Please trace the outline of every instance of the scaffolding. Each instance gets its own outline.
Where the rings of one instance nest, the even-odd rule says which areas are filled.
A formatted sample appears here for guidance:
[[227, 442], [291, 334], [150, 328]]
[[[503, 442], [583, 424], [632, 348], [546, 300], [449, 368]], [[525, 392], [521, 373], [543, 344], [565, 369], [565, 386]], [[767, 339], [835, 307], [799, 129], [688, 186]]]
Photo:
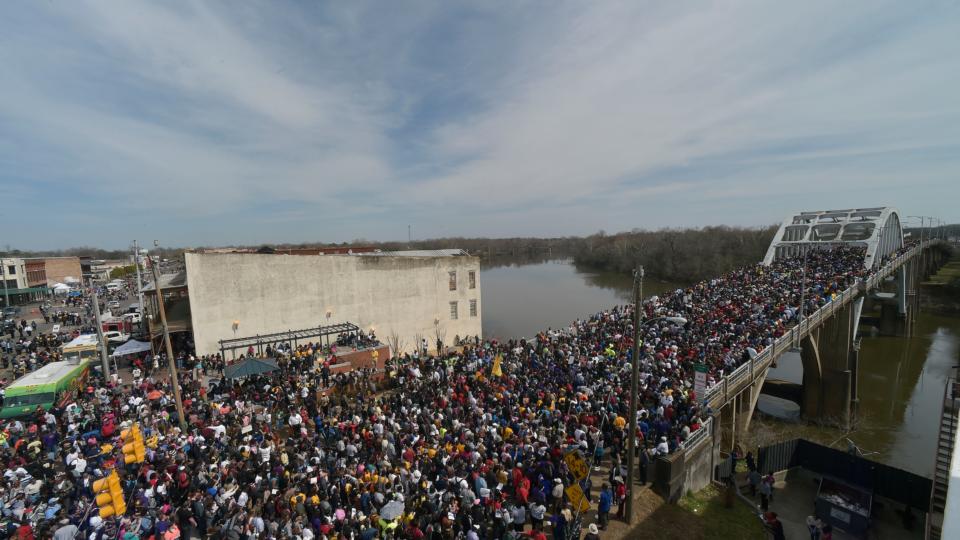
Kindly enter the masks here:
[[310, 340], [314, 338], [319, 338], [319, 343], [323, 344], [323, 338], [326, 338], [326, 347], [330, 346], [330, 336], [338, 336], [345, 333], [358, 333], [362, 330], [355, 324], [346, 322], [331, 325], [314, 327], [300, 330], [296, 330], [224, 340], [219, 340], [221, 354], [221, 358], [226, 358], [226, 350], [235, 351], [241, 348], [245, 353], [251, 346], [256, 348], [259, 355], [263, 355], [264, 347], [269, 345], [292, 342], [295, 348], [301, 341]]

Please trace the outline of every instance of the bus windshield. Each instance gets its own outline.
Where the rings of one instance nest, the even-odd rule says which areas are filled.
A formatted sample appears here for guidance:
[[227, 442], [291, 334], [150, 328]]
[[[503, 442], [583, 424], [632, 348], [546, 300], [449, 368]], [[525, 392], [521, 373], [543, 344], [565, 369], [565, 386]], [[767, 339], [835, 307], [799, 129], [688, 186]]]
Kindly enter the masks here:
[[33, 405], [49, 404], [53, 402], [55, 398], [55, 394], [52, 392], [47, 392], [43, 393], [35, 393], [12, 396], [7, 396], [4, 401], [4, 407], [19, 407]]

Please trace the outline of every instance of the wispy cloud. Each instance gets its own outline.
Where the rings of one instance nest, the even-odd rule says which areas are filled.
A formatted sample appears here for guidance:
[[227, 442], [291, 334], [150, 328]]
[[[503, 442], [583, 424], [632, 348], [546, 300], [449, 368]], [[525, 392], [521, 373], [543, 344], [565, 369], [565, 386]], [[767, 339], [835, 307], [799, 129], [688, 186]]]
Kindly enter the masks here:
[[891, 204], [960, 220], [950, 201], [960, 194], [960, 103], [954, 97], [959, 75], [960, 10], [948, 3], [918, 5], [895, 2], [686, 4], [623, 2], [583, 3], [354, 3], [110, 2], [4, 3], [0, 12], [0, 180], [17, 206], [4, 214], [4, 223], [30, 221], [53, 198], [71, 200], [92, 218], [77, 226], [75, 212], [49, 212], [20, 241], [46, 247], [86, 243], [117, 245], [108, 231], [111, 218], [129, 225], [129, 234], [178, 245], [397, 237], [408, 222], [424, 235], [582, 234], [595, 230], [722, 223], [767, 224], [800, 207]]

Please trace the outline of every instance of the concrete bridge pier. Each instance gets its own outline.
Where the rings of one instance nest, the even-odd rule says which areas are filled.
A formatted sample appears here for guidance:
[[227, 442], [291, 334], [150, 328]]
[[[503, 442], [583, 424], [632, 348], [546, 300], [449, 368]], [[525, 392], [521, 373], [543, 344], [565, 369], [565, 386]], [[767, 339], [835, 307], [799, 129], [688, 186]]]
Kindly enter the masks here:
[[858, 361], [858, 348], [855, 340], [856, 324], [855, 311], [852, 304], [848, 304], [820, 327], [814, 330], [802, 341], [801, 354], [804, 369], [802, 415], [809, 420], [846, 429], [850, 428], [855, 417], [857, 396], [856, 384]]
[[731, 451], [739, 442], [743, 440], [748, 432], [754, 411], [767, 375], [768, 367], [762, 373], [758, 372], [752, 383], [744, 388], [721, 408], [719, 414], [714, 416], [719, 420], [720, 430], [720, 448], [724, 451]]

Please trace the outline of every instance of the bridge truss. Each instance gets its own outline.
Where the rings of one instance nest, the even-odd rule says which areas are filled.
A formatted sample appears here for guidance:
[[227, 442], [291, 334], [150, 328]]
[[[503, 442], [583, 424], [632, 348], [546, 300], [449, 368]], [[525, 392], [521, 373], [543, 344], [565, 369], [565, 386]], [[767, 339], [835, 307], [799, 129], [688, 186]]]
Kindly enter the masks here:
[[897, 209], [893, 207], [867, 208], [801, 212], [787, 217], [780, 226], [767, 252], [763, 262], [768, 265], [779, 258], [802, 255], [806, 250], [828, 248], [840, 244], [863, 246], [867, 249], [864, 264], [866, 268], [876, 268], [882, 266], [883, 259], [901, 249], [904, 244], [900, 215]]

